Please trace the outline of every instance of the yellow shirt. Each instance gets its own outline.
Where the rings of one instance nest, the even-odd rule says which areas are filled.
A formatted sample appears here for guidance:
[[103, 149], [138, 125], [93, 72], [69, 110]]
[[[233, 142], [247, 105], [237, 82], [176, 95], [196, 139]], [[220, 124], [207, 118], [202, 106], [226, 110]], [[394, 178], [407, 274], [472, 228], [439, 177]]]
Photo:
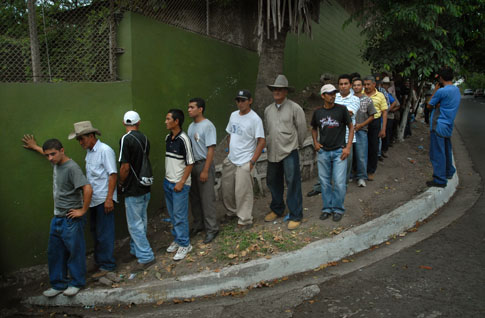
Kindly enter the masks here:
[[376, 89], [374, 93], [371, 96], [367, 95], [365, 95], [371, 98], [374, 104], [375, 108], [377, 112], [374, 115], [374, 119], [380, 118], [382, 114], [382, 111], [387, 110], [388, 108], [386, 99], [384, 95]]

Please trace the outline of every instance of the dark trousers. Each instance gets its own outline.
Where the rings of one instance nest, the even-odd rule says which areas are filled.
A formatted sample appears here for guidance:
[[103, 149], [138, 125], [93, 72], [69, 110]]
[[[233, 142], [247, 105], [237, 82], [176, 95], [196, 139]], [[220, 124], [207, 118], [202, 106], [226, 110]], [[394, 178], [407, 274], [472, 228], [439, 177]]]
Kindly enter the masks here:
[[285, 205], [283, 198], [284, 190], [284, 182], [286, 179], [287, 189], [287, 196], [286, 200], [289, 210], [289, 220], [296, 221], [300, 221], [303, 217], [301, 179], [298, 149], [294, 149], [286, 158], [279, 162], [268, 162], [267, 171], [267, 185], [271, 192], [272, 196], [272, 200], [270, 206], [271, 210], [281, 217], [284, 213]]
[[215, 199], [215, 192], [214, 188], [215, 180], [215, 169], [212, 163], [209, 169], [208, 178], [207, 182], [200, 182], [200, 174], [204, 167], [206, 160], [200, 160], [194, 164], [191, 175], [191, 186], [189, 194], [193, 219], [193, 229], [205, 229], [206, 233], [213, 233], [218, 232], [219, 228], [217, 218], [217, 214], [214, 203]]
[[388, 117], [387, 121], [386, 130], [386, 137], [382, 139], [382, 149], [381, 147], [382, 152], [387, 152], [389, 148], [389, 146], [392, 140], [393, 129], [394, 123], [394, 119], [389, 119]]
[[102, 270], [113, 271], [116, 266], [115, 260], [113, 255], [115, 239], [115, 224], [114, 211], [105, 214], [104, 203], [98, 205], [90, 208], [90, 231], [91, 231], [94, 243], [94, 253], [96, 265]]
[[378, 135], [381, 128], [380, 123], [380, 119], [374, 119], [368, 126], [368, 135], [367, 133], [368, 141], [368, 157], [367, 170], [368, 174], [372, 174], [376, 172], [378, 159], [379, 143], [379, 139]]
[[451, 179], [456, 171], [455, 167], [453, 165], [452, 146], [450, 138], [442, 137], [438, 135], [433, 131], [431, 131], [430, 136], [430, 149], [429, 154], [430, 158], [433, 168], [433, 181], [439, 184], [447, 184], [447, 179]]

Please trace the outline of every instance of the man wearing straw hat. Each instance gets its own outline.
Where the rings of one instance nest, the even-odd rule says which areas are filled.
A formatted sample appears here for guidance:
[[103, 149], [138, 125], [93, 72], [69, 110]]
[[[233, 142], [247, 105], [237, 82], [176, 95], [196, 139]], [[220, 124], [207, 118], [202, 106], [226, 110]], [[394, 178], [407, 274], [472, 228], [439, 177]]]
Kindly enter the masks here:
[[268, 165], [267, 170], [267, 183], [272, 195], [272, 201], [270, 205], [271, 211], [265, 217], [265, 222], [273, 222], [277, 217], [282, 217], [285, 211], [285, 205], [283, 197], [284, 189], [284, 179], [286, 180], [287, 188], [287, 198], [286, 202], [289, 210], [289, 218], [288, 229], [293, 230], [300, 226], [303, 215], [300, 167], [298, 149], [303, 143], [305, 139], [307, 130], [304, 111], [298, 104], [292, 101], [287, 98], [288, 92], [293, 89], [289, 87], [287, 78], [283, 75], [278, 75], [274, 83], [268, 86], [272, 93], [274, 102], [265, 108], [264, 115], [264, 120], [266, 132]]
[[115, 153], [111, 147], [97, 139], [96, 135], [101, 135], [100, 131], [92, 126], [90, 121], [74, 122], [74, 130], [68, 137], [70, 140], [75, 138], [79, 143], [81, 147], [87, 151], [85, 159], [86, 163], [86, 176], [93, 189], [93, 194], [90, 206], [90, 230], [92, 234], [94, 243], [94, 258], [99, 271], [92, 276], [96, 278], [104, 275], [108, 272], [114, 270], [116, 266], [115, 260], [113, 255], [114, 251], [115, 235], [114, 201], [117, 202], [117, 193], [116, 189], [117, 177], [117, 171]]

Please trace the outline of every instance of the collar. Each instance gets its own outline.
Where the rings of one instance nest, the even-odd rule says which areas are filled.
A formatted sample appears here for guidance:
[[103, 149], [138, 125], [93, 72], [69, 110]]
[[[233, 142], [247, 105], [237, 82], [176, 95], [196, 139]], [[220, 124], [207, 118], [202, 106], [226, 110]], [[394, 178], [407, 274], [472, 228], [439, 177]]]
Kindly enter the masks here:
[[343, 99], [346, 99], [351, 97], [354, 96], [353, 92], [351, 91], [350, 90], [349, 94], [344, 97], [342, 96], [340, 92], [338, 92], [336, 96], [338, 96]]
[[98, 139], [92, 149], [88, 149], [89, 152], [96, 152], [99, 144], [100, 144], [100, 140]]
[[170, 131], [169, 138], [170, 136], [169, 140], [175, 140], [180, 136], [183, 131], [182, 128], [176, 136], [175, 134], [175, 137], [173, 137], [173, 133], [171, 132]]

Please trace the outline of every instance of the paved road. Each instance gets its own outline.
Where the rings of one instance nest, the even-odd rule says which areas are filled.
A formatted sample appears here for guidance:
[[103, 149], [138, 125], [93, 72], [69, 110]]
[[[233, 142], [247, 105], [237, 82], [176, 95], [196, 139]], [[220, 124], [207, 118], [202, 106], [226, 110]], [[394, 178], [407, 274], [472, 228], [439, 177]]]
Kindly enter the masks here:
[[[482, 193], [476, 204], [459, 219], [448, 227], [429, 238], [392, 256], [361, 270], [320, 285], [321, 293], [315, 298], [313, 303], [307, 302], [297, 307], [293, 316], [298, 317], [416, 317], [424, 318], [441, 317], [485, 317], [485, 198]], [[471, 155], [475, 168], [481, 176], [485, 176], [485, 126], [481, 120], [485, 115], [485, 99], [463, 99], [456, 125]]]

